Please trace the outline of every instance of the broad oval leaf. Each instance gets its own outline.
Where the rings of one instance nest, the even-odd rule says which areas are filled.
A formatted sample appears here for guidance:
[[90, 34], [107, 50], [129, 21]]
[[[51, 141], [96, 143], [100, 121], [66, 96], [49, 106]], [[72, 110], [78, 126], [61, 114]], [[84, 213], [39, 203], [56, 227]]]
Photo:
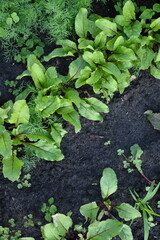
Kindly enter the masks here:
[[135, 12], [135, 8], [133, 2], [129, 0], [129, 1], [126, 2], [123, 8], [123, 14], [126, 19], [136, 20], [134, 19], [136, 19]]
[[14, 103], [12, 112], [11, 116], [9, 120], [9, 123], [14, 124], [17, 126], [18, 126], [18, 124], [22, 123], [27, 124], [29, 121], [30, 115], [28, 106], [26, 102], [26, 100], [19, 100]]
[[123, 226], [124, 225], [120, 222], [116, 220], [108, 219], [109, 220], [99, 222], [95, 222], [90, 225], [89, 224], [87, 236], [87, 240], [111, 240], [113, 236], [119, 235], [120, 232]]
[[116, 207], [115, 207], [118, 212], [119, 217], [125, 220], [126, 221], [133, 220], [133, 219], [141, 217], [141, 213], [136, 209], [129, 204], [125, 203], [122, 203], [122, 204]]
[[80, 77], [81, 75], [80, 73], [82, 69], [84, 69], [86, 65], [88, 65], [84, 60], [82, 57], [83, 56], [79, 56], [76, 60], [72, 61], [69, 66], [69, 77], [72, 79], [76, 79]]
[[75, 20], [75, 30], [78, 36], [82, 38], [86, 38], [87, 37], [88, 27], [87, 10], [88, 9], [82, 8], [81, 8], [78, 13]]
[[72, 226], [73, 222], [72, 224], [72, 219], [68, 216], [63, 215], [65, 214], [59, 214], [59, 213], [52, 216], [53, 220], [53, 223], [60, 236], [65, 236], [71, 226]]
[[115, 173], [113, 169], [109, 168], [105, 168], [103, 171], [103, 175], [100, 181], [101, 193], [103, 199], [106, 199], [107, 198], [112, 194], [117, 191], [117, 178]]
[[97, 206], [96, 202], [91, 202], [93, 203], [89, 203], [81, 206], [80, 208], [80, 212], [86, 219], [89, 218], [91, 222], [94, 222], [96, 220], [97, 214], [99, 210], [99, 206]]
[[107, 36], [111, 37], [112, 36], [116, 35], [117, 33], [117, 24], [110, 21], [106, 19], [97, 19], [95, 23], [97, 27], [99, 27], [106, 35]]
[[2, 162], [3, 164], [3, 171], [4, 177], [8, 178], [9, 180], [14, 181], [18, 180], [19, 177], [21, 173], [21, 169], [24, 164], [21, 160], [18, 159], [15, 152], [14, 152], [11, 154], [13, 155], [7, 158], [4, 158]]
[[99, 100], [93, 97], [89, 98], [85, 98], [85, 101], [92, 106], [95, 111], [100, 112], [108, 113], [109, 111], [109, 110], [108, 106]]
[[123, 225], [121, 232], [119, 234], [119, 238], [120, 236], [121, 240], [133, 240], [133, 237], [131, 229], [128, 225], [124, 224]]
[[60, 240], [62, 239], [60, 235], [59, 237], [59, 233], [58, 231], [54, 225], [53, 223], [49, 223], [42, 227], [42, 234], [44, 238], [44, 239], [51, 240]]
[[9, 133], [5, 128], [4, 126], [0, 125], [0, 153], [3, 157], [7, 158], [11, 156], [12, 154], [12, 142], [11, 137]]

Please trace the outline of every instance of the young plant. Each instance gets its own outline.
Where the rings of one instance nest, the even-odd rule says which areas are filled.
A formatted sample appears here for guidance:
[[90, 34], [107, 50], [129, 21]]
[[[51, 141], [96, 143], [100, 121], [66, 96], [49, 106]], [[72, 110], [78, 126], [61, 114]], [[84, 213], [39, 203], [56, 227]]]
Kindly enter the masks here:
[[49, 200], [48, 198], [48, 205], [45, 203], [43, 203], [41, 210], [44, 214], [45, 212], [45, 219], [47, 222], [51, 222], [52, 220], [52, 215], [53, 215], [57, 212], [57, 208], [56, 207], [53, 203], [54, 203], [54, 199], [52, 196]]
[[23, 226], [26, 228], [30, 227], [34, 227], [35, 225], [33, 221], [33, 215], [31, 214], [26, 215], [28, 216], [24, 216], [23, 220], [24, 218], [24, 222]]
[[81, 206], [80, 213], [84, 216], [86, 220], [86, 224], [81, 223], [77, 225], [73, 226], [72, 218], [63, 214], [58, 213], [52, 216], [53, 218], [53, 223], [50, 223], [42, 227], [42, 235], [45, 240], [68, 239], [68, 238], [73, 239], [82, 239], [80, 240], [89, 239], [93, 239], [102, 240], [102, 238], [108, 240], [113, 239], [113, 237], [118, 236], [122, 239], [133, 240], [133, 236], [131, 230], [129, 226], [121, 222], [115, 218], [112, 212], [112, 208], [116, 210], [120, 218], [128, 221], [141, 217], [140, 212], [127, 203], [123, 203], [118, 206], [112, 205], [111, 201], [108, 197], [117, 191], [117, 178], [115, 172], [111, 168], [107, 168], [103, 170], [103, 175], [100, 181], [101, 193], [103, 199], [102, 203], [98, 205], [96, 202], [94, 202]]
[[160, 185], [160, 182], [155, 188], [155, 181], [153, 181], [145, 197], [142, 200], [136, 192], [135, 190], [134, 193], [131, 190], [130, 192], [132, 196], [135, 201], [135, 208], [138, 210], [142, 213], [144, 228], [144, 240], [148, 240], [149, 238], [149, 234], [150, 228], [155, 226], [155, 224], [153, 222], [153, 216], [157, 216], [160, 217], [160, 215], [155, 213], [149, 204], [148, 201], [152, 199], [155, 195], [159, 189]]
[[27, 188], [31, 187], [31, 183], [29, 183], [29, 181], [31, 178], [31, 174], [27, 173], [29, 174], [25, 174], [22, 178], [19, 178], [17, 182], [18, 182], [17, 187], [18, 189], [22, 189], [23, 187], [27, 187]]

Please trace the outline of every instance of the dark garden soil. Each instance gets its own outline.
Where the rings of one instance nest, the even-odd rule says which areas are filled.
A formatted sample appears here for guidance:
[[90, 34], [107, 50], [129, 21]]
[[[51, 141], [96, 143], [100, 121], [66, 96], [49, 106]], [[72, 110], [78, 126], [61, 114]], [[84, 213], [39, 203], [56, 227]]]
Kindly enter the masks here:
[[[55, 199], [55, 204], [58, 208], [58, 212], [66, 214], [70, 209], [73, 213], [72, 216], [75, 223], [85, 221], [79, 212], [80, 205], [95, 201], [100, 203], [101, 199], [99, 183], [104, 167], [110, 167], [114, 169], [118, 178], [118, 190], [111, 198], [114, 205], [126, 202], [133, 205], [134, 203], [129, 192], [129, 188], [136, 191], [142, 198], [145, 194], [145, 187], [148, 185], [146, 181], [140, 174], [135, 171], [130, 174], [123, 168], [123, 158], [118, 156], [116, 152], [120, 148], [125, 150], [127, 157], [130, 153], [129, 148], [136, 143], [142, 148], [144, 152], [142, 156], [143, 163], [142, 167], [145, 174], [150, 180], [160, 181], [160, 132], [154, 130], [148, 121], [144, 112], [149, 109], [155, 112], [160, 112], [160, 81], [151, 76], [149, 71], [141, 72], [139, 76], [122, 95], [118, 95], [109, 103], [110, 110], [109, 114], [104, 115], [104, 123], [90, 121], [82, 118], [82, 129], [80, 133], [75, 134], [72, 126], [67, 123], [65, 127], [68, 133], [64, 138], [61, 146], [65, 159], [60, 162], [44, 162], [32, 170], [31, 187], [20, 190], [17, 189], [17, 183], [12, 183], [0, 175], [0, 225], [7, 226], [8, 219], [15, 218], [17, 225], [17, 229], [22, 230], [23, 236], [33, 237], [37, 240], [42, 239], [38, 225], [25, 229], [22, 225], [23, 217], [28, 214], [32, 213], [34, 222], [43, 221], [43, 215], [40, 210], [43, 203], [53, 196]], [[1, 93], [0, 100], [1, 105], [11, 97], [3, 80], [14, 80], [26, 67], [20, 64], [6, 64], [1, 57], [0, 70], [0, 89]], [[135, 240], [143, 240], [143, 225], [142, 220], [137, 219], [131, 226]], [[155, 223], [158, 225], [151, 229], [149, 240], [160, 239], [160, 219], [155, 217]], [[154, 210], [160, 214], [160, 210], [156, 209], [156, 203], [160, 198], [159, 192], [150, 203]], [[94, 5], [95, 12], [100, 13], [101, 11]], [[111, 144], [105, 147], [104, 143], [109, 140]], [[159, 1], [146, 1], [150, 5]], [[63, 68], [66, 63], [63, 59], [61, 65]], [[144, 1], [137, 1], [143, 5]]]

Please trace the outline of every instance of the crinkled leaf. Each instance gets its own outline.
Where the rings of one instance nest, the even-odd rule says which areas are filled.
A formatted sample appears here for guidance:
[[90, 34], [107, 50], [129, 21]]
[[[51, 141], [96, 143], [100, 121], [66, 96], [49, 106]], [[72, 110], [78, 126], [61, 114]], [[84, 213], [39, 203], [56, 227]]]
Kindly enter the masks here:
[[111, 37], [112, 36], [116, 35], [117, 33], [117, 27], [116, 23], [114, 23], [106, 19], [97, 19], [95, 23], [97, 27], [99, 27], [106, 35], [107, 36]]
[[14, 151], [11, 156], [7, 158], [4, 158], [2, 162], [3, 164], [3, 171], [4, 177], [8, 178], [9, 180], [14, 181], [18, 180], [19, 177], [21, 173], [21, 169], [24, 163], [16, 157], [16, 155]]
[[59, 57], [74, 56], [72, 52], [71, 51], [67, 52], [62, 48], [57, 48], [55, 49], [48, 55], [44, 57], [44, 60], [47, 62], [53, 58], [58, 57]]
[[94, 222], [96, 220], [97, 214], [99, 210], [99, 206], [97, 206], [96, 202], [91, 202], [93, 203], [86, 204], [81, 206], [80, 208], [80, 212], [86, 219], [89, 218], [91, 222]]
[[119, 238], [120, 236], [121, 240], [133, 240], [133, 237], [131, 229], [128, 225], [124, 224], [123, 225], [121, 232], [119, 234]]
[[78, 112], [74, 110], [75, 111], [69, 112], [71, 113], [66, 113], [62, 114], [63, 119], [69, 122], [74, 126], [75, 130], [76, 133], [80, 131], [81, 129], [81, 125]]
[[126, 2], [123, 8], [123, 15], [126, 19], [135, 20], [136, 19], [135, 12], [135, 8], [133, 2], [129, 0], [129, 1]]
[[12, 112], [11, 116], [9, 120], [9, 123], [14, 124], [17, 126], [18, 124], [22, 123], [27, 124], [29, 121], [30, 115], [28, 106], [26, 102], [26, 100], [19, 100], [14, 103]]
[[109, 168], [105, 168], [103, 171], [103, 175], [100, 181], [101, 193], [103, 199], [107, 198], [112, 194], [117, 191], [117, 177], [113, 169]]
[[95, 222], [89, 225], [88, 230], [87, 236], [87, 240], [111, 240], [113, 236], [119, 235], [120, 232], [122, 228], [123, 224], [120, 222], [116, 220], [108, 219], [109, 220], [99, 222]]
[[58, 146], [60, 146], [60, 142], [61, 144], [62, 139], [67, 132], [67, 131], [63, 129], [62, 124], [58, 123], [54, 123], [51, 127], [51, 135], [53, 139], [57, 145]]
[[87, 37], [88, 27], [87, 10], [88, 9], [82, 8], [81, 8], [78, 13], [75, 20], [75, 30], [78, 36], [84, 38], [86, 38]]
[[43, 140], [39, 140], [38, 142], [34, 143], [24, 143], [26, 142], [22, 143], [27, 147], [28, 147], [34, 151], [37, 157], [47, 160], [52, 161], [59, 161], [63, 159], [64, 157], [64, 156], [59, 148], [58, 148], [52, 143], [48, 143], [47, 141]]
[[11, 156], [12, 154], [12, 142], [11, 137], [9, 133], [5, 128], [4, 126], [0, 125], [0, 153], [3, 157], [7, 158]]
[[141, 216], [140, 212], [129, 204], [125, 203], [122, 203], [122, 204], [116, 207], [116, 209], [118, 212], [119, 217], [125, 220], [126, 221], [133, 220], [133, 219], [141, 217]]

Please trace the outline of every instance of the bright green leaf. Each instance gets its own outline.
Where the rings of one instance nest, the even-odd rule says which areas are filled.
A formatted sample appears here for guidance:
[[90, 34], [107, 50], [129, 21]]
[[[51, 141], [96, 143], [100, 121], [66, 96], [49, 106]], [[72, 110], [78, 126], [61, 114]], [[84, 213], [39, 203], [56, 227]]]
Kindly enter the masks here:
[[81, 8], [78, 13], [75, 20], [75, 30], [78, 36], [84, 38], [86, 38], [87, 37], [88, 27], [87, 12], [88, 14], [87, 9], [83, 8]]
[[124, 224], [123, 225], [121, 232], [120, 231], [119, 235], [121, 239], [122, 240], [133, 240], [133, 237], [131, 229], [128, 225]]
[[105, 35], [110, 37], [116, 35], [117, 33], [117, 27], [116, 23], [114, 23], [106, 19], [97, 19], [95, 23], [97, 27], [99, 27], [104, 33]]
[[133, 219], [141, 217], [141, 215], [139, 211], [130, 205], [126, 203], [122, 203], [122, 204], [116, 207], [117, 212], [118, 210], [119, 217], [125, 220], [126, 221], [133, 220]]
[[135, 20], [136, 19], [135, 12], [135, 8], [133, 2], [129, 0], [129, 1], [126, 2], [123, 8], [123, 16], [127, 19]]
[[86, 219], [89, 218], [91, 222], [94, 222], [96, 220], [97, 214], [99, 210], [99, 208], [96, 203], [97, 202], [91, 202], [93, 203], [86, 204], [81, 206], [80, 208], [80, 212]]

